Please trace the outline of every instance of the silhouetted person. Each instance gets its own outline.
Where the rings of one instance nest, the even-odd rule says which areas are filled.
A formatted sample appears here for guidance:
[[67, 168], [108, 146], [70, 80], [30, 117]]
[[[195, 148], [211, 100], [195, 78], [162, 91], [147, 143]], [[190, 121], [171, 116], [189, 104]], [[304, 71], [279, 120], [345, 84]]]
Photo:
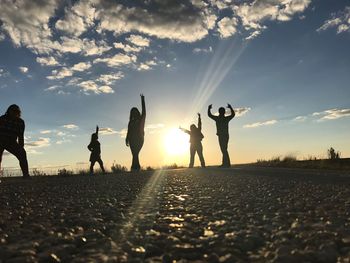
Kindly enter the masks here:
[[5, 149], [10, 153], [14, 155], [19, 161], [20, 166], [22, 171], [23, 177], [29, 178], [28, 164], [26, 152], [24, 148], [24, 138], [25, 122], [21, 118], [21, 112], [20, 107], [14, 104], [9, 107], [4, 115], [0, 116], [0, 170], [1, 168], [1, 164], [2, 156]]
[[216, 116], [211, 113], [212, 104], [208, 106], [208, 116], [216, 122], [217, 134], [219, 141], [221, 151], [223, 156], [222, 161], [222, 167], [229, 167], [231, 166], [230, 159], [227, 148], [228, 148], [229, 135], [229, 131], [228, 126], [229, 122], [235, 115], [235, 113], [231, 105], [229, 104], [226, 106], [231, 110], [231, 114], [229, 116], [225, 116], [226, 111], [224, 107], [220, 107], [219, 110], [219, 116]]
[[187, 130], [180, 127], [181, 130], [189, 134], [190, 136], [190, 161], [189, 168], [193, 168], [194, 162], [195, 154], [197, 151], [198, 156], [200, 160], [201, 164], [202, 167], [205, 168], [205, 161], [203, 155], [203, 149], [202, 144], [201, 142], [204, 137], [201, 131], [202, 127], [201, 118], [200, 114], [198, 112], [198, 127], [195, 127], [197, 126], [193, 124], [190, 126], [190, 130]]
[[90, 158], [90, 174], [93, 174], [93, 168], [96, 162], [98, 162], [103, 173], [105, 173], [105, 168], [104, 170], [103, 162], [101, 158], [101, 149], [100, 144], [98, 140], [98, 134], [99, 128], [100, 127], [96, 126], [96, 132], [91, 135], [91, 141], [89, 145], [86, 147], [91, 151]]
[[126, 145], [130, 147], [132, 154], [132, 163], [131, 170], [140, 170], [141, 168], [139, 161], [139, 153], [143, 145], [144, 141], [144, 130], [146, 114], [145, 97], [141, 94], [142, 113], [135, 107], [131, 108], [126, 141]]

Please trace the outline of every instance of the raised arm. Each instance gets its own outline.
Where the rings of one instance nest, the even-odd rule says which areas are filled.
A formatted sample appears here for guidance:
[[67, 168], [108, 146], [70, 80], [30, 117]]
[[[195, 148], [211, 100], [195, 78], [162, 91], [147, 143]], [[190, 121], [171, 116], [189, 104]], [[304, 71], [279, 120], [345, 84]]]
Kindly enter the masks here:
[[216, 116], [215, 116], [211, 113], [212, 105], [211, 103], [208, 107], [208, 114], [209, 118], [214, 119], [212, 120], [216, 120]]
[[145, 98], [143, 94], [139, 95], [141, 96], [142, 112], [141, 115], [144, 119], [146, 115], [146, 113]]
[[99, 126], [96, 126], [96, 135], [98, 135], [99, 130]]
[[201, 116], [199, 112], [198, 114], [198, 128], [201, 132], [202, 127]]
[[231, 111], [231, 115], [230, 115], [226, 117], [230, 119], [230, 120], [234, 118], [235, 116], [235, 112], [231, 105], [229, 104], [227, 104], [227, 106], [230, 110]]

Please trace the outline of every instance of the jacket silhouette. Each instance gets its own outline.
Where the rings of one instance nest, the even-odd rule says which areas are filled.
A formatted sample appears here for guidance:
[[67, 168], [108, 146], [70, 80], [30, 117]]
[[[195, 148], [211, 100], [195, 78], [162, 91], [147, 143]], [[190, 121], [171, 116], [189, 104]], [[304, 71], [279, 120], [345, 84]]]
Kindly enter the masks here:
[[227, 148], [228, 148], [229, 134], [229, 121], [235, 117], [235, 113], [231, 105], [229, 104], [226, 106], [230, 109], [231, 113], [229, 116], [225, 116], [226, 111], [224, 107], [220, 107], [219, 110], [219, 114], [220, 115], [216, 116], [211, 113], [212, 105], [208, 105], [208, 116], [216, 122], [216, 124], [217, 134], [221, 151], [223, 156], [222, 159], [222, 167], [230, 167], [231, 165], [230, 159]]
[[1, 166], [2, 156], [5, 149], [10, 153], [14, 155], [19, 161], [20, 166], [22, 171], [23, 177], [29, 177], [29, 171], [27, 157], [26, 152], [24, 148], [24, 140], [25, 122], [21, 118], [21, 112], [20, 107], [14, 104], [9, 107], [4, 115], [0, 116], [0, 170]]

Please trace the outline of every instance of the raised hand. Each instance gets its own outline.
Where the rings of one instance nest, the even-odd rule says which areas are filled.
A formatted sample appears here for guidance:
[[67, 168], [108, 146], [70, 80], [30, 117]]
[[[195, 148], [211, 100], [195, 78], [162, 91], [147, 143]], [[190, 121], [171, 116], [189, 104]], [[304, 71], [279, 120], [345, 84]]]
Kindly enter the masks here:
[[201, 115], [200, 112], [199, 114], [198, 112], [197, 114], [200, 119]]
[[140, 95], [143, 100], [145, 96], [142, 94], [140, 94]]
[[227, 104], [227, 108], [232, 108], [232, 107], [228, 102]]
[[99, 126], [97, 124], [96, 129], [96, 134], [98, 134], [99, 130]]
[[211, 103], [208, 107], [208, 109], [212, 109], [212, 105]]

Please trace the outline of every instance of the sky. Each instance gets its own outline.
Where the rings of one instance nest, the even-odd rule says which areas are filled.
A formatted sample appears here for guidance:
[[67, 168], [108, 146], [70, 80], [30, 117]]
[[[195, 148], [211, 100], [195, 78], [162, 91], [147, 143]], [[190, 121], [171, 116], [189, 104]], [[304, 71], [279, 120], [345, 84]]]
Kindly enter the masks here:
[[[145, 94], [147, 111], [145, 141], [140, 157], [141, 165], [155, 167], [176, 162], [180, 165], [187, 165], [189, 160], [188, 136], [179, 134], [178, 126], [189, 128], [190, 123], [196, 123], [197, 112], [202, 113], [204, 156], [208, 165], [221, 164], [221, 155], [215, 132], [215, 123], [207, 117], [207, 106], [213, 103], [213, 112], [229, 103], [236, 109], [236, 117], [231, 121], [229, 151], [233, 164], [253, 162], [259, 159], [269, 159], [276, 156], [294, 155], [301, 159], [312, 156], [323, 158], [331, 145], [345, 157], [350, 157], [349, 131], [350, 127], [350, 53], [348, 49], [350, 41], [350, 6], [347, 0], [261, 0], [257, 1], [235, 0], [143, 0], [131, 1], [83, 0], [74, 1], [42, 0], [0, 0], [0, 113], [4, 113], [10, 104], [19, 104], [26, 124], [25, 139], [30, 167], [44, 169], [66, 166], [82, 169], [88, 167], [89, 153], [86, 147], [97, 124], [101, 127], [99, 139], [102, 147], [102, 158], [108, 168], [114, 162], [129, 167], [131, 163], [130, 149], [125, 146], [125, 136], [130, 109], [135, 106], [141, 109], [140, 94]], [[3, 164], [8, 169], [19, 166], [14, 158], [5, 153]], [[173, 152], [170, 147], [181, 147]]]

